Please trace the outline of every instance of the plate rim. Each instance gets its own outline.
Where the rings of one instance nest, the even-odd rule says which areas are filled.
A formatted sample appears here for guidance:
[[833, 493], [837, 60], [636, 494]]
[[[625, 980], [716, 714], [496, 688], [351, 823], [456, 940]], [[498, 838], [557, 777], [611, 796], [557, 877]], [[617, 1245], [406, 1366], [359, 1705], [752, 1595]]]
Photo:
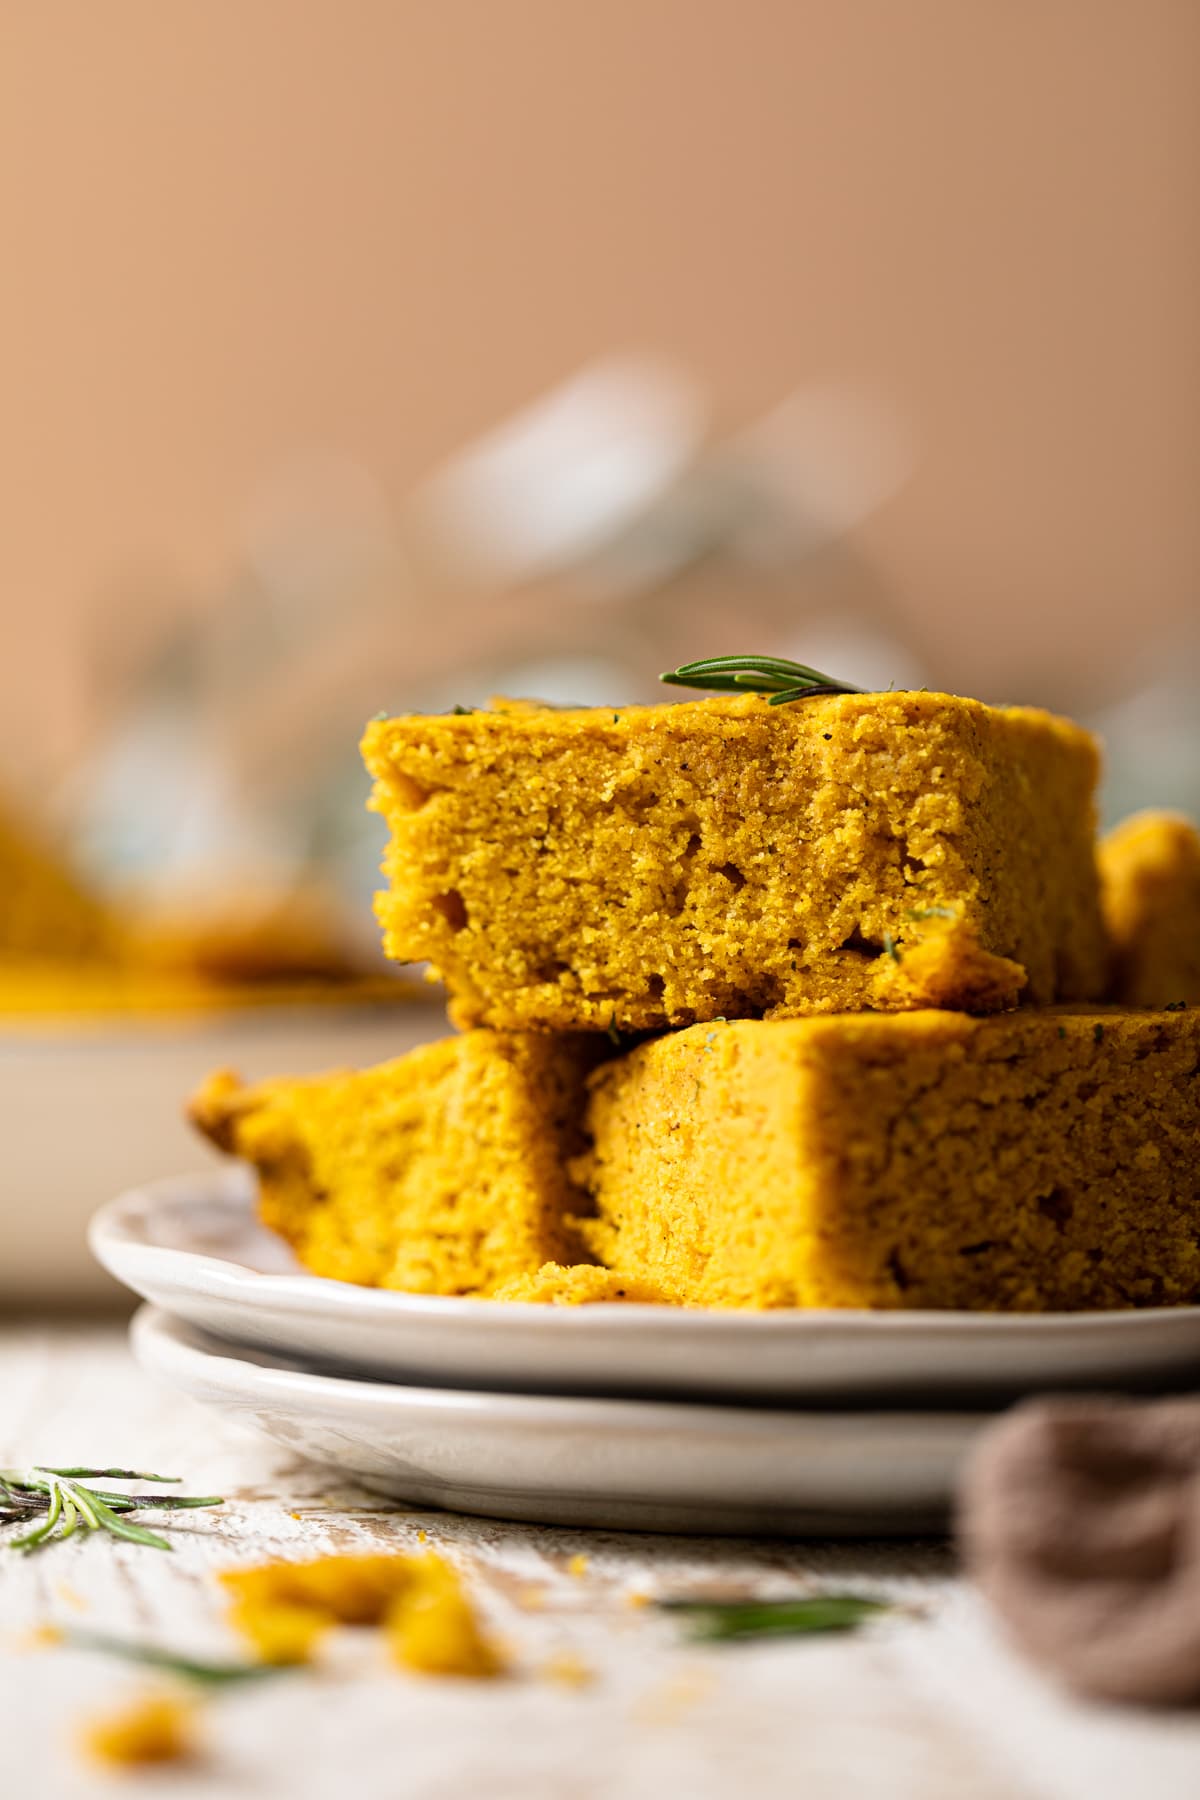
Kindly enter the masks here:
[[632, 1336], [649, 1326], [683, 1338], [702, 1328], [707, 1335], [785, 1337], [799, 1333], [874, 1334], [923, 1331], [947, 1339], [963, 1334], [1000, 1338], [1032, 1333], [1045, 1337], [1074, 1336], [1099, 1328], [1119, 1332], [1145, 1331], [1151, 1325], [1182, 1330], [1200, 1325], [1200, 1305], [1049, 1312], [975, 1312], [946, 1309], [754, 1309], [670, 1306], [663, 1303], [608, 1301], [576, 1306], [409, 1293], [364, 1286], [302, 1271], [271, 1273], [206, 1252], [138, 1239], [131, 1218], [152, 1219], [156, 1207], [168, 1206], [203, 1186], [208, 1202], [250, 1213], [254, 1202], [253, 1175], [243, 1166], [162, 1177], [129, 1189], [102, 1204], [89, 1221], [87, 1236], [92, 1255], [113, 1277], [154, 1305], [134, 1278], [139, 1268], [158, 1270], [173, 1285], [228, 1303], [259, 1302], [269, 1294], [272, 1306], [281, 1313], [338, 1319], [356, 1315], [362, 1324], [401, 1316], [412, 1324], [424, 1319], [477, 1324], [508, 1318], [527, 1326], [535, 1319], [557, 1334], [594, 1334], [598, 1317], [604, 1330]]
[[[628, 1420], [648, 1429], [686, 1421], [701, 1428], [766, 1435], [780, 1416], [809, 1422], [823, 1430], [944, 1428], [948, 1431], [982, 1428], [999, 1415], [994, 1407], [777, 1404], [727, 1405], [679, 1396], [603, 1395], [424, 1385], [286, 1365], [267, 1352], [228, 1342], [148, 1301], [139, 1308], [130, 1322], [130, 1341], [140, 1359], [143, 1342], [170, 1346], [164, 1353], [234, 1370], [229, 1382], [241, 1384], [243, 1370], [282, 1398], [352, 1402], [370, 1410], [394, 1403], [415, 1409], [450, 1410], [463, 1420], [484, 1419], [490, 1424], [554, 1423], [623, 1429]], [[247, 1404], [261, 1404], [269, 1394], [242, 1394]]]

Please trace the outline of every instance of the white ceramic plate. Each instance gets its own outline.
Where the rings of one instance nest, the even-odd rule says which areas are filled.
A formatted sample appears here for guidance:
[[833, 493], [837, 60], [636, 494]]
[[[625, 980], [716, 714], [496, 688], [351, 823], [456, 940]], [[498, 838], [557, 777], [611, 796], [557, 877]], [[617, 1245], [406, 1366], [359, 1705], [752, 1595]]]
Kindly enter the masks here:
[[407, 1503], [530, 1522], [626, 1529], [773, 1535], [885, 1535], [943, 1529], [960, 1467], [989, 1415], [957, 1412], [803, 1411], [427, 1388], [314, 1374], [296, 1363], [230, 1347], [150, 1307], [135, 1318], [133, 1349], [146, 1369], [194, 1398], [262, 1430], [295, 1452]]
[[1105, 1313], [1003, 1315], [942, 1312], [739, 1312], [618, 1304], [560, 1307], [412, 1296], [311, 1277], [254, 1217], [252, 1179], [241, 1169], [227, 1169], [153, 1183], [108, 1204], [93, 1221], [90, 1242], [101, 1263], [142, 1297], [228, 1341], [338, 1369], [404, 1381], [579, 1393], [684, 1394], [799, 1401], [1000, 1398], [1039, 1388], [1170, 1386], [1200, 1375], [1200, 1307]]

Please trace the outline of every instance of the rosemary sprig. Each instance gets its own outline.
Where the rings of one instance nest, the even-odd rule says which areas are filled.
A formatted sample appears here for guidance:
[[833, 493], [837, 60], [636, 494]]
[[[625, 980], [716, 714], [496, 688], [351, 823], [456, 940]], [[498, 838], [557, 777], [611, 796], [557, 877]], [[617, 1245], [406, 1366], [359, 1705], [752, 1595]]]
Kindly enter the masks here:
[[716, 1642], [780, 1636], [811, 1635], [853, 1631], [875, 1617], [892, 1609], [890, 1602], [871, 1596], [849, 1593], [825, 1593], [816, 1595], [764, 1600], [669, 1599], [658, 1602], [660, 1608], [683, 1615], [689, 1626], [689, 1634], [694, 1641]]
[[799, 663], [777, 657], [744, 655], [711, 658], [685, 664], [659, 675], [660, 682], [710, 691], [734, 692], [754, 691], [769, 696], [769, 705], [780, 705], [811, 696], [863, 692], [860, 688]]
[[157, 1646], [85, 1631], [72, 1630], [64, 1634], [63, 1641], [70, 1646], [99, 1652], [169, 1673], [203, 1686], [214, 1687], [228, 1686], [281, 1673], [294, 1666], [262, 1662], [258, 1663], [206, 1661], [175, 1653]]
[[72, 1537], [80, 1527], [87, 1531], [102, 1531], [122, 1540], [164, 1550], [172, 1549], [167, 1540], [125, 1516], [141, 1509], [179, 1510], [223, 1504], [221, 1497], [123, 1493], [89, 1485], [96, 1480], [142, 1481], [171, 1485], [179, 1479], [119, 1468], [57, 1468], [34, 1466], [28, 1469], [0, 1469], [0, 1524], [37, 1522], [24, 1534], [9, 1540], [8, 1548], [27, 1554], [52, 1541], [62, 1542]]

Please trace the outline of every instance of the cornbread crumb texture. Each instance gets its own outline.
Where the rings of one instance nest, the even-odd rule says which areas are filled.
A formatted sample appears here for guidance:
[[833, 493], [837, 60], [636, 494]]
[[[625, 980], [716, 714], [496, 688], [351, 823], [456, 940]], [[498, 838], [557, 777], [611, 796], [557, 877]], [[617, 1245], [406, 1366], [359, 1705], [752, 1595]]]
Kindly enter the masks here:
[[1132, 816], [1101, 840], [1098, 853], [1104, 914], [1113, 949], [1112, 998], [1127, 1005], [1160, 1007], [1181, 1002], [1200, 1006], [1200, 832], [1190, 820], [1173, 813], [1148, 811]]
[[579, 1228], [600, 1261], [624, 1268], [685, 1303], [765, 1307], [919, 1307], [1042, 1310], [1187, 1302], [1200, 1295], [1200, 1018], [1195, 1012], [1031, 1011], [984, 1019], [939, 1012], [698, 1027], [645, 1044], [595, 1075], [590, 1118], [594, 1146], [575, 1167], [598, 1211]]
[[292, 1664], [309, 1662], [323, 1638], [338, 1625], [383, 1626], [394, 1660], [407, 1669], [430, 1674], [488, 1677], [502, 1673], [503, 1660], [480, 1626], [470, 1600], [455, 1569], [433, 1551], [416, 1554], [357, 1554], [326, 1556], [302, 1562], [277, 1562], [224, 1572], [221, 1579], [231, 1597], [229, 1620], [265, 1663]]
[[588, 1260], [568, 1221], [583, 1199], [568, 1179], [567, 1164], [583, 1145], [584, 1079], [600, 1052], [596, 1039], [478, 1031], [436, 1043], [368, 1071], [245, 1087], [229, 1072], [212, 1076], [190, 1105], [192, 1121], [221, 1148], [254, 1164], [259, 1174], [262, 1218], [291, 1244], [302, 1262], [317, 1274], [358, 1283], [422, 1293], [486, 1295], [549, 1262], [569, 1264]]
[[1093, 845], [1095, 742], [1077, 727], [1036, 710], [991, 708], [959, 697], [905, 693], [827, 697], [775, 708], [755, 694], [644, 708], [568, 711], [506, 710], [372, 722], [362, 746], [391, 835], [378, 911], [391, 958], [430, 961], [447, 981], [455, 1023], [513, 1028], [654, 1030], [709, 1019], [947, 1005], [982, 1010], [1101, 994], [1106, 968]]
[[490, 1297], [497, 1300], [570, 1305], [580, 1305], [604, 1302], [661, 1302], [665, 1295], [645, 1279], [592, 1264], [565, 1265], [548, 1261], [534, 1272], [511, 1279], [495, 1290]]

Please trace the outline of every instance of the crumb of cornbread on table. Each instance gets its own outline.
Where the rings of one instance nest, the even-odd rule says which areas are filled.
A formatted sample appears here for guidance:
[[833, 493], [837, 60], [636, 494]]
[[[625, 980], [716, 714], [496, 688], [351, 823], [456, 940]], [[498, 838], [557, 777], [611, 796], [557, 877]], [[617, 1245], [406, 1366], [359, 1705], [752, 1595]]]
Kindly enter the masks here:
[[190, 1103], [190, 1118], [220, 1149], [248, 1160], [259, 1172], [261, 1217], [316, 1274], [352, 1282], [427, 1294], [486, 1294], [549, 1263], [573, 1264], [589, 1258], [567, 1221], [584, 1201], [569, 1179], [567, 1163], [583, 1142], [584, 1081], [605, 1039], [477, 1031], [427, 1046], [368, 1070], [245, 1086], [231, 1073], [214, 1074]]
[[1098, 850], [1103, 910], [1113, 950], [1112, 999], [1127, 1005], [1157, 1007], [1181, 1003], [1200, 1006], [1200, 829], [1182, 814], [1147, 810], [1130, 817], [1101, 839]]
[[86, 1722], [81, 1735], [81, 1747], [92, 1760], [119, 1767], [141, 1767], [193, 1760], [197, 1752], [197, 1703], [193, 1700], [169, 1694], [147, 1693], [110, 1712]]
[[457, 1570], [434, 1552], [415, 1553], [330, 1555], [303, 1562], [277, 1562], [224, 1572], [220, 1579], [231, 1597], [229, 1621], [250, 1643], [264, 1662], [284, 1664], [307, 1663], [327, 1632], [340, 1625], [382, 1626], [395, 1662], [421, 1673], [483, 1677], [503, 1673], [504, 1663], [496, 1647], [483, 1632]]
[[1200, 1012], [1032, 1009], [980, 1019], [945, 1011], [699, 1026], [643, 1044], [594, 1075], [589, 1117], [592, 1146], [575, 1167], [597, 1213], [578, 1227], [599, 1260], [632, 1270], [691, 1304], [748, 1307], [951, 1308], [1030, 1311], [1186, 1303], [1200, 1295]]
[[574, 1652], [565, 1650], [552, 1655], [543, 1666], [542, 1672], [545, 1677], [556, 1684], [572, 1690], [582, 1690], [594, 1685], [597, 1679], [597, 1671]]
[[393, 1657], [402, 1666], [419, 1673], [488, 1679], [505, 1673], [506, 1661], [497, 1644], [483, 1632], [457, 1572], [441, 1558], [428, 1553], [411, 1559], [414, 1566], [412, 1581], [399, 1593], [389, 1608], [383, 1625]]
[[447, 983], [454, 1023], [505, 1028], [655, 1030], [715, 1018], [957, 1005], [977, 1011], [1101, 996], [1107, 970], [1094, 853], [1095, 740], [1076, 725], [1043, 712], [924, 692], [829, 696], [776, 707], [753, 693], [657, 706], [570, 710], [494, 707], [459, 715], [374, 720], [362, 740], [377, 807], [391, 828], [378, 911], [389, 957], [429, 962]]

